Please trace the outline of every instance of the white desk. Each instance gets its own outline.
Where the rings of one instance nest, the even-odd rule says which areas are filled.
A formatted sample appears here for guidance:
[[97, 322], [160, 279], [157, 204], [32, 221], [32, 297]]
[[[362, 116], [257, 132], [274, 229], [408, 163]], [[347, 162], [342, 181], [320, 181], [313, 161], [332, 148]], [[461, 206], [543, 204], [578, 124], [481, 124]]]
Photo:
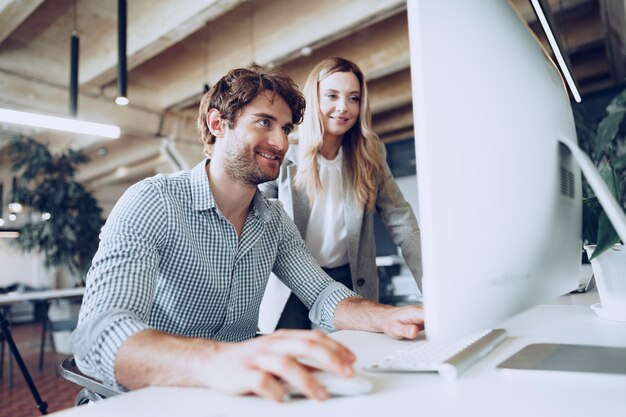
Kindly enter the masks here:
[[[11, 332], [9, 327], [10, 323], [10, 311], [13, 304], [24, 302], [36, 302], [45, 303], [43, 311], [46, 318], [48, 313], [49, 302], [53, 300], [60, 299], [79, 297], [84, 294], [85, 288], [81, 287], [78, 288], [58, 289], [35, 291], [14, 292], [5, 294], [0, 294], [0, 312], [3, 315], [7, 325], [6, 329], [0, 329], [2, 333], [6, 332], [5, 337], [12, 340]], [[29, 374], [23, 363], [19, 365], [22, 360], [16, 345], [14, 351], [10, 353], [15, 356], [19, 366], [23, 368], [22, 373]], [[12, 366], [9, 360], [9, 383], [12, 387]], [[47, 318], [42, 323], [43, 330], [42, 337], [45, 337], [46, 325]], [[40, 358], [40, 367], [42, 362]]]
[[16, 292], [4, 294], [0, 294], [0, 306], [13, 304], [24, 301], [40, 301], [58, 299], [82, 296], [86, 288], [82, 287], [78, 288], [58, 289], [36, 291]]
[[[561, 372], [537, 372], [497, 370], [495, 366], [527, 344], [541, 342], [626, 346], [626, 323], [606, 321], [597, 317], [588, 306], [597, 300], [597, 293], [561, 297], [553, 304], [536, 307], [511, 318], [501, 325], [509, 332], [509, 339], [453, 382], [444, 382], [438, 375], [424, 374], [369, 374], [375, 385], [375, 391], [367, 396], [331, 399], [325, 402], [297, 399], [284, 404], [278, 404], [255, 397], [231, 397], [207, 390], [157, 387], [140, 390], [109, 399], [89, 407], [66, 410], [54, 415], [66, 417], [133, 416], [144, 415], [153, 417], [166, 416], [204, 417], [285, 416], [296, 417], [317, 416], [368, 416], [385, 417], [409, 415], [422, 416], [578, 416], [626, 416], [626, 376]], [[357, 353], [360, 364], [403, 346], [410, 342], [390, 340], [382, 335], [345, 331], [333, 335]]]
[[[26, 366], [12, 337], [8, 321], [5, 317], [5, 312], [9, 312], [12, 304], [28, 301], [29, 302], [44, 302], [46, 315], [47, 312], [49, 300], [82, 296], [84, 292], [84, 288], [73, 288], [71, 289], [50, 290], [38, 291], [9, 293], [0, 295], [0, 333], [3, 337], [2, 343], [6, 340], [9, 346], [10, 353], [14, 358], [28, 386], [40, 412], [45, 413], [47, 405], [41, 398]], [[12, 373], [12, 363], [9, 358], [9, 386], [12, 387], [13, 376]], [[45, 320], [42, 324], [45, 336], [46, 324]], [[42, 362], [40, 358], [40, 367]]]

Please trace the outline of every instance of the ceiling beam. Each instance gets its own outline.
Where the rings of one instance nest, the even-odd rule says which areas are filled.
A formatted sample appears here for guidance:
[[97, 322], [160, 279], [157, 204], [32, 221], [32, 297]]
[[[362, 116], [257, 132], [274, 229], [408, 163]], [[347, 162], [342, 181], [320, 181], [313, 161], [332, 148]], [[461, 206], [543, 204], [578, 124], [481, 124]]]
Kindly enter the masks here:
[[409, 67], [410, 63], [407, 14], [401, 11], [384, 20], [354, 33], [349, 37], [317, 49], [308, 57], [302, 57], [286, 63], [281, 66], [294, 80], [302, 88], [308, 75], [316, 64], [327, 57], [338, 56], [354, 61], [362, 70], [368, 81], [383, 77]]
[[[136, 0], [129, 2], [128, 43], [128, 69], [130, 70], [138, 66], [184, 39], [204, 26], [206, 22], [210, 21], [232, 9], [244, 0], [188, 0], [182, 1], [160, 0]], [[98, 37], [97, 41], [83, 52], [80, 75], [80, 83], [102, 86], [116, 79], [117, 61], [117, 29], [114, 25], [109, 27], [108, 33]]]
[[584, 58], [577, 58], [577, 63], [574, 67], [573, 74], [576, 79], [583, 84], [586, 79], [593, 78], [597, 78], [603, 74], [610, 78], [610, 65], [605, 55], [600, 51], [595, 51], [592, 53], [585, 54]]
[[[122, 134], [132, 134], [148, 137], [165, 137], [170, 136], [176, 139], [195, 141], [197, 137], [193, 120], [178, 114], [170, 112], [164, 114], [134, 106], [128, 106], [122, 107], [105, 98], [81, 93], [79, 100], [80, 104], [79, 119], [97, 122], [115, 124], [122, 128]], [[53, 115], [66, 116], [66, 114], [58, 112], [60, 108], [65, 108], [68, 101], [68, 90], [62, 87], [0, 71], [0, 89], [3, 93], [0, 97], [0, 106], [15, 109], [36, 112]]]
[[[546, 0], [549, 5], [550, 10], [555, 13], [561, 10], [565, 11], [587, 5], [593, 4], [596, 0]], [[529, 0], [508, 0], [509, 4], [529, 23], [533, 23], [537, 21], [535, 13]], [[544, 11], [544, 13], [548, 11]]]
[[623, 84], [626, 73], [626, 5], [624, 1], [604, 0], [600, 0], [601, 10], [602, 17], [607, 27], [606, 42], [607, 54], [609, 59], [613, 81], [617, 84]]
[[[202, 33], [197, 33], [187, 39], [184, 48], [178, 45], [165, 51], [156, 59], [136, 69], [129, 77], [140, 80], [145, 85], [152, 85], [160, 94], [160, 107], [166, 108], [188, 100], [199, 95], [203, 83], [207, 81], [211, 84], [221, 78], [228, 69], [248, 65], [252, 59], [263, 66], [297, 53], [306, 45], [317, 49], [321, 43], [327, 43], [331, 38], [335, 40], [353, 32], [357, 27], [377, 22], [382, 18], [395, 14], [406, 7], [405, 0], [348, 0], [338, 2], [334, 0], [320, 0], [313, 2], [306, 0], [263, 0], [254, 3], [259, 12], [254, 15], [254, 59], [251, 54], [250, 39], [250, 22], [248, 16], [248, 9], [245, 4], [213, 22], [211, 30], [214, 34], [208, 47], [209, 65], [208, 77], [205, 73], [202, 50], [203, 44]], [[294, 14], [293, 9], [299, 10]]]
[[45, 0], [0, 0], [0, 44], [25, 20], [31, 15], [31, 13]]
[[[280, 65], [281, 69], [288, 73], [299, 87], [303, 88], [307, 76], [311, 69], [318, 63], [325, 58], [333, 56], [340, 56], [352, 60], [361, 68], [369, 83], [405, 69], [409, 68], [410, 61], [407, 18], [405, 12], [400, 11], [383, 20], [353, 33], [348, 37], [313, 50], [311, 56], [302, 56]], [[187, 100], [177, 104], [176, 107], [196, 114], [200, 95], [195, 95]], [[201, 80], [197, 80], [196, 84], [201, 86]]]
[[388, 136], [401, 132], [412, 131], [413, 129], [413, 119], [412, 106], [409, 104], [376, 116], [373, 120], [373, 128], [378, 135], [385, 141]]
[[605, 37], [603, 24], [599, 15], [582, 15], [566, 21], [559, 25], [558, 29], [563, 46], [571, 55], [579, 50], [584, 50], [590, 46], [601, 45]]
[[88, 153], [93, 163], [81, 166], [76, 175], [77, 181], [88, 183], [96, 180], [104, 176], [108, 176], [122, 168], [126, 169], [144, 161], [160, 157], [160, 142], [155, 140], [148, 140], [144, 138], [128, 137], [117, 142], [108, 144], [106, 147], [108, 151], [105, 156], [100, 157], [94, 152]]
[[156, 167], [161, 165], [163, 161], [159, 154], [152, 159], [146, 160], [134, 165], [128, 167], [124, 166], [119, 167], [113, 171], [105, 175], [100, 176], [88, 182], [87, 181], [88, 187], [99, 188], [110, 185], [132, 182], [136, 182], [147, 177], [157, 174]]
[[412, 86], [411, 82], [410, 69], [400, 71], [383, 78], [378, 79], [368, 83], [368, 91], [370, 94], [370, 103], [372, 114], [382, 113], [412, 103]]
[[72, 0], [44, 1], [37, 9], [10, 34], [0, 46], [0, 70], [22, 76], [29, 76], [39, 80], [65, 86], [69, 86], [70, 37], [73, 26]]

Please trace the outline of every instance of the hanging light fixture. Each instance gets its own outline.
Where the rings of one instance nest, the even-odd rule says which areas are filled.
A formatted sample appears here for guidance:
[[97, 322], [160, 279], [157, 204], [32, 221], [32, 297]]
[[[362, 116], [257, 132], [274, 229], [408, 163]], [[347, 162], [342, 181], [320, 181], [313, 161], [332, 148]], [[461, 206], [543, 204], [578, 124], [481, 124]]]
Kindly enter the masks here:
[[127, 97], [127, 54], [126, 50], [127, 38], [127, 0], [118, 0], [118, 78], [117, 83], [118, 91], [118, 95], [114, 102], [119, 105], [126, 105], [130, 102]]
[[77, 116], [78, 99], [78, 74], [79, 52], [79, 40], [77, 28], [76, 5], [76, 0], [74, 0], [73, 7], [73, 19], [74, 25], [71, 37], [71, 48], [70, 71], [70, 116], [75, 117]]
[[208, 35], [209, 37], [208, 28], [208, 21], [203, 28], [203, 57], [204, 75], [205, 83], [203, 87], [204, 95], [210, 90], [209, 79], [208, 69], [209, 65], [208, 58], [209, 55], [208, 50]]
[[251, 59], [251, 65], [256, 65], [255, 58], [255, 54], [254, 31], [254, 0], [248, 0], [249, 24], [249, 35], [250, 39], [249, 39]]
[[0, 182], [0, 227], [4, 226], [5, 222], [3, 216], [3, 212], [4, 206], [3, 208], [4, 200], [3, 198], [4, 194], [4, 184]]
[[544, 2], [542, 6], [542, 0], [531, 0], [531, 4], [548, 40], [549, 43], [556, 58], [558, 65], [574, 99], [577, 103], [581, 103], [581, 97], [573, 77], [563, 55], [557, 38], [554, 34], [542, 7], [548, 5]]

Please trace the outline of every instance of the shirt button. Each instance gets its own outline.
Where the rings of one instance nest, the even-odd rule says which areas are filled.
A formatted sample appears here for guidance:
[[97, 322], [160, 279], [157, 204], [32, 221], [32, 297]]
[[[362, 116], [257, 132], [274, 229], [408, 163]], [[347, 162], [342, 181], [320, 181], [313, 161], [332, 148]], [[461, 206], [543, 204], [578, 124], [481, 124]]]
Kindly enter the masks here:
[[356, 283], [358, 287], [362, 287], [365, 283], [365, 279], [361, 278], [359, 278]]

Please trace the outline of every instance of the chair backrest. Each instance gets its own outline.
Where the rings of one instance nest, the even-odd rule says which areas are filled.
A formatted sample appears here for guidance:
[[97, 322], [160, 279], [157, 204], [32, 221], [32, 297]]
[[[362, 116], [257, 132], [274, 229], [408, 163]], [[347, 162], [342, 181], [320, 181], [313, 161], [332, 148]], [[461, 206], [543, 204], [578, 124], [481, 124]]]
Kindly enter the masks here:
[[77, 366], [73, 357], [73, 355], [63, 360], [60, 367], [62, 376], [66, 379], [84, 388], [79, 393], [75, 401], [75, 406], [79, 406], [91, 401], [97, 401], [123, 393], [121, 391], [106, 385], [96, 379], [82, 373]]

